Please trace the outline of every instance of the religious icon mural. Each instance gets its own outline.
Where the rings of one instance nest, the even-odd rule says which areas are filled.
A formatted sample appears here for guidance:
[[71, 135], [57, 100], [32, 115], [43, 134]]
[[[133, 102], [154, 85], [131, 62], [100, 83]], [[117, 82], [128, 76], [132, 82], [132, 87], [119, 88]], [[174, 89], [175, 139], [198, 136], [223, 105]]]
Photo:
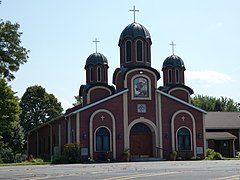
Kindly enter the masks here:
[[136, 79], [135, 77], [133, 84], [134, 82], [134, 96], [137, 97], [148, 97], [148, 80], [146, 78], [142, 77], [137, 77]]

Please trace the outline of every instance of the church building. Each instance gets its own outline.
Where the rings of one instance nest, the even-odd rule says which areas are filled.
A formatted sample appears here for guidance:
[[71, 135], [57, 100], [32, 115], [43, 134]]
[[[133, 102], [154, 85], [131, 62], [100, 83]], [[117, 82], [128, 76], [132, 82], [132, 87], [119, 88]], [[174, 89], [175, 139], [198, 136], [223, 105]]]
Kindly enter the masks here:
[[[109, 158], [119, 161], [124, 161], [124, 152], [129, 151], [131, 160], [139, 158], [156, 158], [164, 160], [169, 160], [171, 151], [177, 151], [177, 157], [181, 159], [200, 158], [204, 158], [205, 150], [205, 128], [204, 119], [206, 112], [203, 110], [194, 106], [190, 102], [190, 95], [193, 94], [193, 90], [185, 84], [185, 65], [183, 60], [178, 56], [173, 54], [162, 61], [162, 67], [151, 67], [151, 50], [152, 40], [149, 32], [141, 23], [134, 22], [126, 26], [121, 33], [118, 44], [120, 53], [119, 62], [119, 66], [115, 69], [112, 80], [112, 84], [108, 84], [108, 70], [109, 66], [107, 58], [103, 54], [96, 52], [92, 54], [87, 58], [85, 63], [86, 83], [80, 86], [79, 95], [82, 99], [82, 103], [72, 108], [66, 110], [65, 114], [46, 123], [30, 131], [28, 137], [28, 153], [35, 157], [46, 156], [51, 157], [58, 153], [63, 153], [65, 144], [78, 142], [82, 144], [82, 155], [97, 160], [101, 160], [107, 153]], [[163, 85], [158, 87], [156, 82], [160, 81], [160, 75], [159, 70], [163, 71]]]

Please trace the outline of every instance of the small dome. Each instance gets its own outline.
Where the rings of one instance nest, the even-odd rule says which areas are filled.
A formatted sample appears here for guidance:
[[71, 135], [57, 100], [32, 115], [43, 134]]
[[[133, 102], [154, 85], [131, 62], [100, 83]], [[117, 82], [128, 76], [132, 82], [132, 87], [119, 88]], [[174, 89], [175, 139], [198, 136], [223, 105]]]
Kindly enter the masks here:
[[87, 58], [85, 66], [92, 65], [102, 64], [103, 65], [108, 65], [108, 63], [107, 58], [102, 54], [97, 52], [92, 54]]
[[163, 65], [162, 69], [169, 67], [180, 67], [185, 69], [185, 66], [183, 61], [180, 57], [175, 55], [170, 55], [172, 56], [167, 57], [164, 62]]
[[142, 25], [138, 23], [134, 22], [134, 23], [129, 24], [122, 32], [119, 39], [119, 42], [125, 38], [127, 37], [134, 38], [139, 37], [152, 39], [151, 38], [149, 31]]

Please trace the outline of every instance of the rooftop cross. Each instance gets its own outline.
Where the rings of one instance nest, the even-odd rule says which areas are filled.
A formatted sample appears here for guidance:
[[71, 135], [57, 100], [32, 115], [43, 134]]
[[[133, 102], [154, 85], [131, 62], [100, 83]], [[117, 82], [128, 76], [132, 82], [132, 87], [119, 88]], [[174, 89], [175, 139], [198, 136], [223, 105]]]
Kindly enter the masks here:
[[95, 43], [96, 51], [97, 53], [97, 43], [101, 42], [97, 40], [97, 39], [96, 37], [94, 41], [91, 41]]
[[173, 40], [171, 44], [168, 44], [172, 46], [172, 53], [174, 56], [174, 46], [176, 46], [176, 44], [174, 44]]
[[135, 12], [139, 12], [140, 11], [135, 9], [135, 4], [133, 7], [133, 10], [129, 10], [129, 11], [133, 11], [134, 17], [134, 24], [135, 22]]

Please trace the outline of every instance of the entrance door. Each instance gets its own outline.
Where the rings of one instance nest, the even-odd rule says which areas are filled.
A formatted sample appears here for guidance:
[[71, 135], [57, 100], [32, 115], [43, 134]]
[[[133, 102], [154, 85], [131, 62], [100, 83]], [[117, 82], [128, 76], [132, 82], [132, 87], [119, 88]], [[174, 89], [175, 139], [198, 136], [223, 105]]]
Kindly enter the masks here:
[[130, 152], [132, 156], [152, 156], [152, 133], [150, 129], [145, 125], [141, 123], [136, 123], [132, 128], [130, 132]]
[[225, 140], [218, 140], [220, 141], [215, 141], [215, 148], [216, 148], [215, 150], [220, 153], [221, 153], [223, 157], [230, 157], [230, 154], [229, 141]]

